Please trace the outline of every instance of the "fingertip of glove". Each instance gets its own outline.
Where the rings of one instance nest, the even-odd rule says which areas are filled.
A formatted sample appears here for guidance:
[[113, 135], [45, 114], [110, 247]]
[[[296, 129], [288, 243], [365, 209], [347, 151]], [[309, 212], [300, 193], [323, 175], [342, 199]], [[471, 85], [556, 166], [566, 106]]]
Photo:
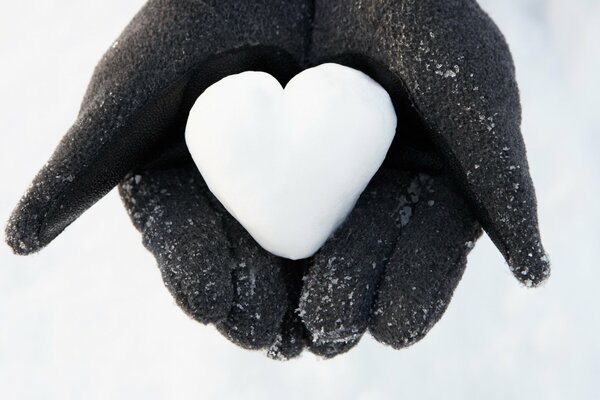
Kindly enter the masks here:
[[256, 328], [257, 322], [256, 320], [246, 319], [243, 321], [236, 321], [229, 317], [220, 322], [215, 325], [218, 331], [234, 344], [243, 348], [251, 350], [257, 350], [264, 349], [272, 345], [276, 340], [277, 335], [276, 328], [272, 326], [268, 327], [261, 326], [260, 332], [256, 332], [260, 329]]
[[451, 300], [453, 292], [461, 277], [465, 262], [456, 263], [451, 271], [447, 272], [443, 264], [435, 270], [429, 270], [426, 275], [433, 280], [423, 279], [418, 273], [415, 277], [410, 272], [411, 268], [425, 270], [426, 266], [413, 263], [409, 264], [409, 270], [408, 274], [401, 268], [391, 272], [384, 279], [381, 286], [378, 301], [374, 306], [369, 324], [369, 332], [375, 340], [390, 346], [395, 349], [400, 349], [408, 347], [423, 339], [442, 316]]
[[312, 353], [324, 359], [331, 359], [337, 356], [347, 352], [360, 342], [361, 335], [351, 337], [334, 341], [313, 341], [309, 349]]
[[27, 255], [37, 252], [46, 246], [68, 226], [75, 218], [74, 214], [65, 212], [64, 203], [55, 201], [51, 192], [55, 189], [56, 185], [47, 184], [40, 178], [42, 171], [34, 180], [27, 191], [20, 200], [10, 216], [5, 228], [5, 240], [16, 255]]
[[178, 305], [192, 318], [197, 321], [206, 325], [209, 324], [219, 324], [227, 318], [229, 311], [229, 305], [232, 301], [223, 300], [219, 301], [216, 297], [228, 298], [227, 294], [221, 294], [221, 296], [216, 296], [210, 297], [205, 294], [197, 294], [199, 295], [189, 294], [181, 299]]
[[371, 336], [377, 341], [391, 347], [396, 350], [400, 350], [412, 346], [424, 338], [430, 329], [416, 330], [412, 331], [404, 328], [393, 325], [390, 326], [382, 327], [374, 327], [370, 331]]
[[[311, 351], [316, 354], [325, 358], [330, 358], [351, 348], [348, 344], [357, 342], [366, 330], [368, 323], [368, 312], [363, 314], [364, 310], [352, 309], [347, 309], [341, 305], [340, 307], [332, 306], [322, 306], [321, 301], [325, 301], [325, 299], [315, 299], [315, 301], [307, 301], [305, 292], [304, 300], [301, 301], [299, 307], [301, 317], [304, 324], [311, 337], [312, 347]], [[337, 303], [338, 299], [333, 303]]]
[[304, 348], [304, 344], [297, 342], [292, 342], [286, 341], [281, 335], [277, 335], [277, 336], [274, 342], [268, 349], [266, 353], [266, 356], [271, 359], [277, 361], [288, 361], [293, 359], [299, 357], [302, 352]]
[[277, 361], [288, 361], [301, 355], [308, 342], [308, 333], [296, 313], [292, 310], [288, 310], [285, 317], [282, 325], [280, 334], [277, 335], [274, 341], [268, 349], [266, 355], [267, 357]]
[[228, 317], [221, 323], [216, 328], [230, 340], [241, 347], [249, 349], [260, 349], [267, 348], [275, 342], [286, 313], [286, 294], [281, 272], [275, 265], [257, 263], [252, 265], [253, 259], [248, 259], [248, 264], [243, 262], [232, 271], [234, 295], [231, 308]]
[[165, 285], [172, 295], [177, 305], [191, 318], [203, 324], [217, 324], [225, 320], [229, 314], [230, 306], [233, 301], [233, 292], [228, 280], [219, 279], [204, 282], [199, 279], [194, 279], [192, 275], [183, 279], [181, 272], [178, 279], [169, 278], [165, 273], [163, 268], [163, 280]]
[[[361, 336], [367, 328], [369, 316], [369, 311], [375, 291], [378, 274], [374, 267], [367, 271], [374, 279], [368, 281], [368, 275], [352, 275], [357, 271], [350, 268], [340, 268], [337, 272], [333, 263], [323, 264], [324, 269], [313, 275], [306, 283], [298, 304], [298, 310], [305, 327], [310, 333], [313, 342], [325, 343], [341, 343], [350, 342]], [[324, 345], [316, 347], [325, 349], [329, 346]], [[346, 282], [340, 284], [346, 274]], [[337, 266], [345, 265], [337, 262]]]
[[37, 230], [39, 223], [35, 217], [29, 217], [20, 210], [19, 206], [10, 217], [5, 227], [5, 242], [12, 250], [17, 255], [28, 255], [37, 252], [44, 246], [41, 241]]
[[410, 346], [422, 340], [439, 320], [445, 311], [450, 299], [448, 294], [429, 299], [430, 294], [423, 292], [412, 298], [408, 293], [396, 299], [386, 299], [385, 304], [380, 304], [378, 309], [374, 313], [369, 328], [369, 332], [374, 339], [395, 349], [402, 349]]
[[525, 286], [531, 288], [542, 286], [550, 276], [551, 272], [551, 266], [549, 257], [542, 247], [539, 244], [534, 250], [528, 251], [521, 251], [508, 258], [508, 264], [511, 271], [518, 281]]

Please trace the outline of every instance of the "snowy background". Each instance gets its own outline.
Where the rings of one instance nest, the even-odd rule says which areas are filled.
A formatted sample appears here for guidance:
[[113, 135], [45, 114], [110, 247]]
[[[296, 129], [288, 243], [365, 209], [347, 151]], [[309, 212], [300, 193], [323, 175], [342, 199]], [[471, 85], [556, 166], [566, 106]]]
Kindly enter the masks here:
[[[144, 250], [114, 190], [40, 254], [24, 258], [13, 256], [7, 246], [0, 243], [0, 399], [85, 399], [288, 398], [383, 399], [387, 398], [600, 399], [600, 340], [599, 286], [600, 278], [600, 156], [600, 101], [600, 0], [486, 0], [481, 3], [503, 30], [514, 53], [524, 110], [523, 129], [538, 195], [542, 234], [553, 263], [553, 276], [543, 288], [529, 291], [518, 284], [487, 237], [480, 240], [469, 260], [469, 267], [445, 316], [423, 341], [408, 349], [396, 352], [366, 337], [351, 353], [326, 362], [309, 354], [289, 363], [273, 362], [259, 353], [243, 351], [226, 341], [213, 329], [194, 322], [180, 312], [164, 287], [152, 257]], [[5, 221], [21, 194], [75, 117], [82, 96], [95, 63], [144, 1], [140, 0], [107, 0], [100, 2], [73, 0], [4, 1], [0, 18], [0, 220]]]

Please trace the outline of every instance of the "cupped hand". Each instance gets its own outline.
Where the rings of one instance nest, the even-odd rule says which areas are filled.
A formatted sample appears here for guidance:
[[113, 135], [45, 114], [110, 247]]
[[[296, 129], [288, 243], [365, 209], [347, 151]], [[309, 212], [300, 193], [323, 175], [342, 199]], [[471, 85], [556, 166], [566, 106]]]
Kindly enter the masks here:
[[[467, 255], [483, 227], [503, 254], [516, 277], [528, 286], [540, 284], [550, 271], [538, 232], [535, 199], [520, 131], [520, 106], [510, 53], [499, 31], [474, 1], [289, 1], [184, 1], [150, 0], [106, 53], [94, 73], [78, 117], [15, 210], [7, 226], [7, 241], [17, 254], [27, 254], [40, 250], [96, 201], [118, 184], [126, 207], [147, 248], [155, 255], [166, 286], [184, 311], [202, 323], [214, 323], [223, 334], [242, 347], [267, 350], [273, 358], [292, 358], [305, 347], [328, 358], [352, 348], [367, 329], [377, 339], [398, 348], [420, 340], [442, 315], [463, 272]], [[385, 87], [392, 98], [399, 121], [396, 138], [380, 171], [376, 174], [345, 222], [312, 258], [295, 262], [273, 256], [261, 248], [210, 193], [182, 143], [188, 112], [202, 90], [225, 76], [248, 70], [266, 71], [284, 84], [305, 67], [332, 60], [364, 71]]]

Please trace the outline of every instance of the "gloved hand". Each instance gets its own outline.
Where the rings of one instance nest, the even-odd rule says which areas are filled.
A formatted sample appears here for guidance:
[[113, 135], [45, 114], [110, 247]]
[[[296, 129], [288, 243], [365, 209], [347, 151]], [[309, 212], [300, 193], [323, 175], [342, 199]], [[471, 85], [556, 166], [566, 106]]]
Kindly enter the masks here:
[[166, 284], [183, 310], [199, 321], [216, 323], [227, 336], [245, 347], [258, 348], [275, 344], [272, 356], [285, 357], [301, 350], [304, 342], [289, 337], [296, 329], [290, 321], [283, 328], [281, 322], [287, 310], [287, 276], [280, 267], [284, 260], [275, 259], [251, 242], [247, 234], [218, 207], [208, 193], [184, 145], [184, 131], [188, 112], [199, 94], [207, 87], [225, 76], [249, 70], [262, 70], [273, 75], [284, 83], [299, 72], [308, 48], [313, 9], [310, 1], [302, 0], [281, 2], [266, 0], [241, 1], [149, 0], [104, 56], [95, 70], [77, 119], [19, 204], [11, 217], [6, 230], [8, 244], [19, 254], [28, 254], [43, 248], [83, 212], [120, 182], [125, 204], [147, 247], [156, 257]]
[[[272, 357], [287, 358], [298, 354], [306, 344], [317, 354], [332, 356], [352, 347], [368, 327], [376, 338], [399, 348], [420, 339], [441, 316], [464, 269], [466, 256], [482, 225], [507, 259], [515, 275], [524, 282], [537, 285], [548, 273], [548, 264], [539, 240], [534, 195], [519, 129], [520, 110], [510, 54], [495, 27], [473, 1], [391, 1], [268, 2], [150, 0], [102, 59], [94, 74], [78, 118], [15, 211], [7, 227], [7, 241], [18, 254], [31, 254], [46, 245], [78, 216], [119, 182], [121, 195], [136, 227], [142, 232], [144, 243], [157, 259], [166, 284], [182, 309], [201, 322], [213, 322], [228, 338], [247, 348], [268, 348]], [[267, 71], [284, 83], [308, 65], [333, 60], [363, 70], [383, 85], [393, 98], [400, 126], [385, 163], [369, 185], [349, 217], [313, 259], [292, 262], [274, 256], [261, 249], [208, 191], [182, 142], [187, 115], [197, 96], [208, 86], [226, 75], [248, 70]]]
[[437, 175], [412, 177], [395, 172], [396, 178], [365, 192], [359, 204], [344, 224], [316, 255], [314, 265], [306, 276], [299, 309], [313, 342], [322, 344], [333, 355], [348, 348], [368, 329], [375, 338], [396, 348], [405, 347], [421, 339], [443, 314], [463, 273], [467, 255], [483, 227], [504, 256], [516, 278], [527, 286], [536, 286], [549, 276], [549, 262], [541, 243], [538, 228], [535, 193], [528, 170], [525, 148], [520, 131], [521, 111], [511, 54], [499, 30], [474, 0], [328, 0], [316, 2], [314, 29], [309, 58], [314, 63], [337, 61], [364, 71], [384, 86], [393, 99], [398, 119], [398, 131], [385, 163], [400, 170], [433, 171]]

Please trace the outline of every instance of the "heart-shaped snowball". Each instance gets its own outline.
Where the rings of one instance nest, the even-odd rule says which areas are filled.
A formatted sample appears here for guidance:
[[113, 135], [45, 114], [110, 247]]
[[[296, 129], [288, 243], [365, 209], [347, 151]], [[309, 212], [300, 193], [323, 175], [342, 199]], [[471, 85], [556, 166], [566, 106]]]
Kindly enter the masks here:
[[305, 70], [291, 79], [285, 88], [272, 76], [263, 72], [250, 71], [226, 77], [207, 88], [197, 100], [190, 112], [185, 134], [187, 145], [194, 160], [212, 193], [262, 247], [276, 255], [297, 260], [313, 255], [344, 220], [383, 161], [394, 136], [396, 127], [396, 115], [389, 95], [382, 87], [364, 73], [345, 66], [329, 63]]

